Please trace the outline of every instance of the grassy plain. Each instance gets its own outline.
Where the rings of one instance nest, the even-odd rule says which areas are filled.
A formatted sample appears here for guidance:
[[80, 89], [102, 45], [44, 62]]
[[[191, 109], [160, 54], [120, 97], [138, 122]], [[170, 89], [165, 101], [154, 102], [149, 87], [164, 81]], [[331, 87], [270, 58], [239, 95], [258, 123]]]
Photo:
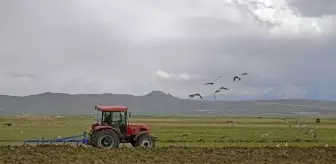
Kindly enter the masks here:
[[[303, 118], [299, 119], [301, 124], [308, 123], [307, 128], [316, 130], [317, 136], [315, 140], [310, 133], [305, 134], [306, 130], [299, 131], [296, 127], [296, 118], [288, 119], [289, 123], [287, 124], [279, 118], [238, 118], [216, 117], [181, 117], [177, 118], [173, 117], [133, 117], [129, 122], [143, 123], [147, 124], [151, 127], [152, 134], [158, 137], [157, 146], [178, 146], [201, 147], [230, 147], [234, 146], [249, 147], [257, 147], [274, 146], [278, 144], [282, 145], [287, 141], [289, 146], [298, 146], [302, 147], [313, 146], [323, 146], [327, 144], [330, 146], [336, 146], [336, 119], [321, 119], [321, 123], [315, 123], [315, 118]], [[30, 116], [32, 117], [10, 117], [0, 118], [0, 123], [10, 122], [14, 124], [10, 127], [2, 127], [0, 130], [0, 145], [17, 144], [22, 144], [24, 139], [36, 139], [43, 137], [46, 139], [76, 135], [89, 130], [89, 125], [95, 120], [91, 117], [78, 116], [66, 117]], [[238, 120], [237, 126], [233, 127], [225, 121], [232, 120]], [[262, 137], [262, 135], [269, 132], [273, 132], [267, 137]], [[188, 136], [183, 137], [184, 133]]]
[[[321, 123], [315, 123], [315, 118], [303, 118], [299, 119], [302, 124], [308, 123], [307, 128], [316, 130], [317, 138], [313, 138], [311, 134], [305, 134], [306, 130], [299, 131], [296, 127], [296, 118], [289, 119], [289, 124], [279, 118], [238, 118], [216, 117], [132, 117], [130, 122], [143, 123], [147, 124], [151, 127], [152, 134], [158, 137], [157, 147], [151, 150], [127, 149], [112, 150], [106, 151], [85, 147], [77, 149], [70, 147], [38, 147], [6, 146], [7, 145], [22, 145], [25, 139], [36, 139], [43, 137], [46, 139], [76, 135], [89, 130], [89, 125], [95, 120], [91, 117], [78, 116], [60, 117], [53, 117], [41, 116], [29, 117], [6, 117], [0, 118], [0, 123], [10, 122], [14, 124], [10, 127], [2, 127], [0, 130], [0, 144], [3, 145], [0, 149], [0, 163], [34, 163], [38, 162], [51, 163], [103, 163], [107, 161], [113, 161], [108, 163], [120, 163], [124, 162], [139, 163], [246, 163], [336, 163], [336, 119], [331, 119], [321, 118]], [[237, 125], [233, 127], [226, 121], [235, 119], [239, 121]], [[267, 137], [262, 137], [262, 135], [269, 132], [273, 133]], [[93, 152], [96, 152], [97, 157], [92, 156]], [[138, 158], [129, 158], [131, 155]], [[183, 138], [183, 134], [189, 135]], [[285, 142], [289, 144], [285, 148]], [[280, 148], [276, 147], [280, 143]], [[328, 148], [323, 147], [328, 144]]]

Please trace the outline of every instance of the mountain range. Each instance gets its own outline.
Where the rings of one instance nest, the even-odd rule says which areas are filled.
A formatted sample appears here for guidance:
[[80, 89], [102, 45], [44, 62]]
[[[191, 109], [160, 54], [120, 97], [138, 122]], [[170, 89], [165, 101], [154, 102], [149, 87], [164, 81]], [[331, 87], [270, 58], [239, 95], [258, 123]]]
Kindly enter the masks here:
[[336, 115], [336, 101], [309, 100], [305, 99], [280, 99], [258, 100], [242, 100], [238, 101], [226, 100], [195, 100], [181, 99], [165, 93], [161, 91], [153, 91], [148, 94], [143, 96], [137, 96], [126, 94], [77, 94], [55, 93], [48, 92], [36, 95], [22, 96], [16, 96], [0, 95], [0, 115], [14, 115], [20, 113], [34, 115], [95, 115], [94, 107], [96, 104], [103, 105], [126, 105], [132, 113], [143, 115], [224, 115], [247, 116], [305, 116], [314, 116], [318, 115], [323, 116], [327, 116]]

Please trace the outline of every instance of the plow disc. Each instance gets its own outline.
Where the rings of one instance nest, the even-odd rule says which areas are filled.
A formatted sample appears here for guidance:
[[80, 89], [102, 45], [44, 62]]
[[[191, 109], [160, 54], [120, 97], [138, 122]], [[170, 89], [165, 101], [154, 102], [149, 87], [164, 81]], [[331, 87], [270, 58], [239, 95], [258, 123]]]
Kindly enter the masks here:
[[64, 144], [69, 143], [76, 143], [78, 147], [79, 143], [80, 144], [88, 145], [89, 140], [88, 133], [84, 131], [81, 135], [72, 136], [66, 137], [55, 139], [53, 139], [45, 140], [43, 136], [40, 140], [26, 140], [24, 141], [24, 145], [28, 144], [29, 143], [36, 143], [37, 145], [41, 144], [45, 144], [62, 143]]

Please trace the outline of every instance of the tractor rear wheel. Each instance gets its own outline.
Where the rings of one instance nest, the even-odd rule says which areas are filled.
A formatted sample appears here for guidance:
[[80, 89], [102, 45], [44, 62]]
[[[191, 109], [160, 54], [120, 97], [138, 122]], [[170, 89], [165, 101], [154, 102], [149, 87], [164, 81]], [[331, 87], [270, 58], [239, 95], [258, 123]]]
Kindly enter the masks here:
[[99, 131], [94, 134], [94, 141], [96, 146], [100, 148], [118, 148], [120, 143], [119, 137], [117, 133], [114, 131], [110, 129], [106, 129], [108, 130], [103, 130]]
[[148, 134], [145, 134], [141, 136], [134, 142], [133, 147], [135, 147], [150, 148], [155, 147], [155, 141], [153, 137]]

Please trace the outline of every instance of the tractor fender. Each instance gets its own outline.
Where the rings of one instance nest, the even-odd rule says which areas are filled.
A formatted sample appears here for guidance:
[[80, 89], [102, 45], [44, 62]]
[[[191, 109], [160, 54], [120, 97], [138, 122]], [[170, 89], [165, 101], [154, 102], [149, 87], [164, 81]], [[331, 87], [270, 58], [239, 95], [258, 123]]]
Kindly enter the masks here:
[[135, 141], [141, 136], [145, 134], [149, 134], [149, 132], [147, 131], [143, 131], [139, 133], [132, 139]]
[[121, 132], [114, 128], [110, 126], [99, 126], [94, 128], [94, 132], [95, 132], [106, 129], [111, 129], [118, 134], [119, 138], [123, 137], [122, 136]]

